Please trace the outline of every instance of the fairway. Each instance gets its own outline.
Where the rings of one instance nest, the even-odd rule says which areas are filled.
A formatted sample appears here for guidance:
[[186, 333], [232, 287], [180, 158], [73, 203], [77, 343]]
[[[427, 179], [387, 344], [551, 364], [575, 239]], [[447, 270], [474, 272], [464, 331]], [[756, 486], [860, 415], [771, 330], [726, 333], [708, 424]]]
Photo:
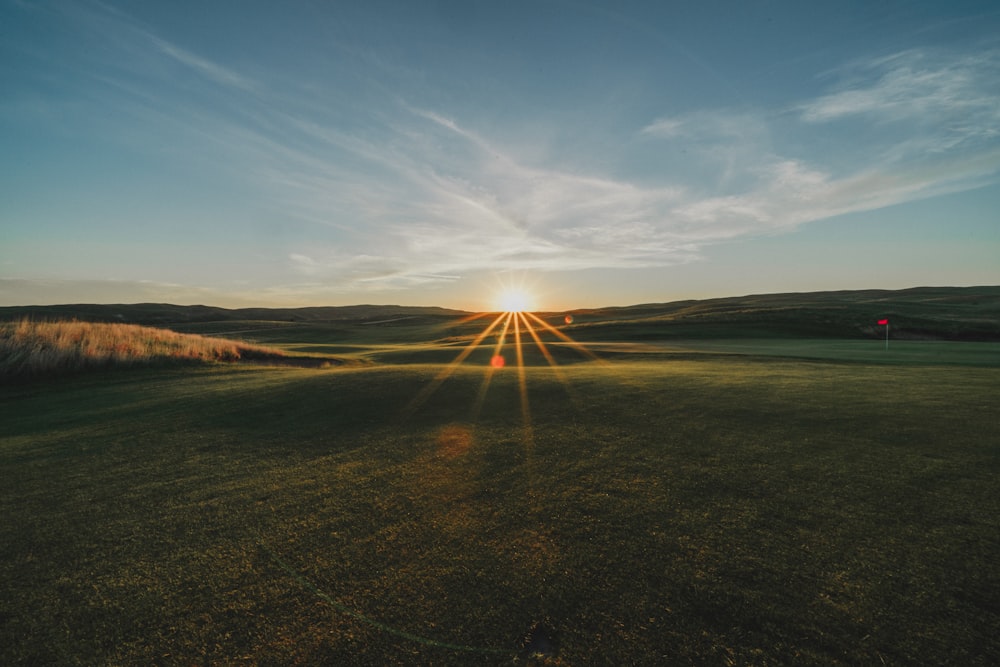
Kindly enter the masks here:
[[2, 489], [0, 660], [5, 663], [226, 664], [510, 664], [533, 623], [545, 623], [558, 647], [554, 664], [980, 663], [999, 656], [1000, 585], [994, 565], [1000, 542], [1000, 462], [994, 413], [1000, 390], [999, 369], [956, 365], [835, 363], [703, 351], [696, 356], [677, 354], [501, 369], [483, 394], [484, 364], [466, 362], [433, 392], [425, 391], [444, 366], [420, 361], [331, 370], [238, 366], [125, 370], [0, 390], [4, 409], [0, 458]]

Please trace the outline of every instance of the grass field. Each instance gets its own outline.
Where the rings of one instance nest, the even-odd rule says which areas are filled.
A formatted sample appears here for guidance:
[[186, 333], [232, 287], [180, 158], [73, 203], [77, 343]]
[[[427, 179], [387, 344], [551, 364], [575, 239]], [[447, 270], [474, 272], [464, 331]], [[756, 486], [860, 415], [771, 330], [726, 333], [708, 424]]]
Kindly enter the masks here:
[[887, 355], [877, 341], [677, 341], [654, 345], [614, 339], [590, 344], [601, 363], [552, 344], [557, 370], [533, 353], [495, 372], [483, 394], [489, 355], [474, 354], [432, 393], [425, 391], [462, 347], [425, 338], [408, 345], [400, 329], [375, 331], [369, 344], [256, 322], [249, 337], [294, 352], [347, 354], [370, 364], [328, 370], [224, 365], [106, 371], [0, 389], [0, 664], [512, 664], [532, 623], [545, 623], [558, 646], [549, 664], [995, 664], [1000, 656], [1000, 430], [996, 422], [1000, 373], [997, 344], [901, 342]]

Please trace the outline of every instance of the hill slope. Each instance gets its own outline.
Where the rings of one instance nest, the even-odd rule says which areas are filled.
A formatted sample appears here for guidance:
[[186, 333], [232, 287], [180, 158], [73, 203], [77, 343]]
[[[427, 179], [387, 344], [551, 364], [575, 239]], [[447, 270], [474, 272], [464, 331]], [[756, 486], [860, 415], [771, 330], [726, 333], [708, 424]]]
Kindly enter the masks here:
[[[581, 340], [629, 340], [703, 338], [772, 338], [777, 337], [844, 338], [877, 337], [885, 331], [875, 323], [881, 319], [890, 319], [892, 338], [936, 340], [1000, 340], [1000, 286], [976, 287], [922, 287], [903, 290], [871, 290], [769, 294], [570, 311], [573, 316], [572, 337]], [[45, 320], [74, 318], [93, 322], [124, 322], [165, 327], [176, 327], [209, 322], [293, 322], [305, 325], [329, 325], [376, 324], [412, 328], [418, 324], [435, 324], [447, 328], [469, 313], [441, 308], [385, 305], [364, 305], [340, 307], [227, 309], [207, 306], [180, 306], [168, 304], [140, 304], [122, 305], [77, 304], [73, 305], [8, 307], [0, 308], [0, 321], [28, 317]], [[563, 326], [564, 312], [541, 314], [553, 325]], [[483, 328], [476, 322], [452, 328], [454, 334]], [[440, 331], [437, 326], [425, 331]]]
[[1000, 340], [1000, 286], [984, 287], [925, 287], [902, 290], [874, 290], [773, 294], [574, 311], [574, 337], [584, 339], [631, 338], [778, 337], [855, 338], [882, 334], [877, 322], [882, 319], [889, 319], [893, 338], [957, 340]]
[[462, 311], [433, 307], [384, 305], [358, 305], [334, 307], [274, 308], [248, 308], [232, 309], [200, 305], [187, 306], [153, 303], [134, 304], [72, 304], [64, 305], [0, 307], [0, 321], [26, 317], [49, 320], [74, 318], [94, 322], [124, 322], [148, 325], [167, 326], [174, 324], [241, 321], [322, 322], [348, 321], [360, 323], [399, 317], [454, 317], [467, 315]]

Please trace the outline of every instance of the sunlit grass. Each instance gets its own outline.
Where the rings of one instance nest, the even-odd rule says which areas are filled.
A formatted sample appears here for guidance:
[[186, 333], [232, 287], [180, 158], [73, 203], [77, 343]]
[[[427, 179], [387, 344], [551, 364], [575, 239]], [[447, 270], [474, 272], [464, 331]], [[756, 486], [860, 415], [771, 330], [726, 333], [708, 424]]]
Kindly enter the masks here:
[[0, 323], [0, 377], [20, 379], [80, 371], [87, 369], [143, 365], [167, 360], [234, 361], [247, 356], [274, 357], [282, 355], [280, 351], [230, 340], [178, 333], [169, 330], [121, 323], [95, 323], [74, 321], [52, 322], [39, 322], [23, 319], [16, 322]]

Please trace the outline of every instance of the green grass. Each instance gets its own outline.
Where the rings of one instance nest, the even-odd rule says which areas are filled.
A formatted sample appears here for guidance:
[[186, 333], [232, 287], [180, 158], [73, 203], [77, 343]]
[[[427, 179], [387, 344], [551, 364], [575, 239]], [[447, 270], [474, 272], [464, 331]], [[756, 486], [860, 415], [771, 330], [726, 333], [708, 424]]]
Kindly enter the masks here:
[[7, 664], [511, 664], [523, 634], [535, 621], [546, 621], [557, 635], [560, 664], [993, 664], [1000, 655], [1000, 577], [995, 566], [1000, 547], [1000, 444], [995, 419], [1000, 380], [997, 368], [969, 363], [965, 348], [890, 364], [848, 360], [844, 347], [834, 362], [768, 356], [785, 342], [756, 349], [633, 350], [604, 364], [566, 362], [557, 373], [538, 362], [525, 370], [530, 423], [524, 423], [517, 368], [496, 373], [478, 415], [474, 410], [485, 361], [461, 367], [425, 403], [411, 404], [459, 348], [372, 348], [381, 365], [332, 371], [218, 366], [106, 372], [0, 390], [0, 508], [0, 662]]
[[830, 339], [789, 340], [785, 339], [725, 339], [703, 340], [689, 339], [666, 342], [629, 343], [599, 343], [589, 346], [604, 357], [617, 359], [626, 358], [646, 359], [657, 357], [664, 359], [695, 355], [735, 355], [740, 357], [785, 358], [879, 365], [958, 365], [981, 367], [1000, 367], [1000, 343], [979, 342], [911, 341], [891, 341], [887, 350], [883, 341]]

